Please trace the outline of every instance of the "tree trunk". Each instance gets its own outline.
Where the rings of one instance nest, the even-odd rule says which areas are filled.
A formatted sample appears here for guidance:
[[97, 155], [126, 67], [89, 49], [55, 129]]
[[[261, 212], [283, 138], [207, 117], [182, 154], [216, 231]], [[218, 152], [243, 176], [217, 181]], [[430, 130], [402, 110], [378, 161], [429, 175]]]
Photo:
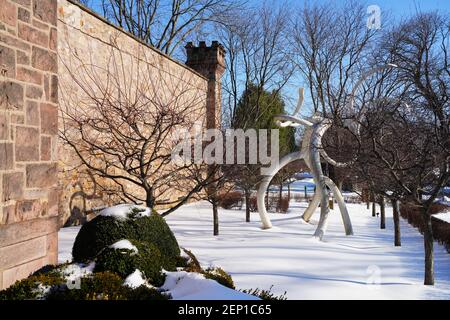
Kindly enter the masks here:
[[146, 207], [153, 209], [155, 205], [155, 199], [154, 199], [152, 190], [146, 190]]
[[370, 208], [370, 201], [368, 198], [366, 202], [367, 210], [371, 209]]
[[338, 181], [337, 186], [340, 192], [342, 193], [343, 183], [343, 181]]
[[380, 229], [386, 229], [386, 225], [385, 220], [386, 222], [385, 213], [385, 198], [383, 197], [381, 197], [380, 202]]
[[374, 200], [372, 203], [372, 217], [376, 217], [376, 204]]
[[246, 189], [245, 191], [245, 195], [246, 211], [246, 222], [250, 222], [250, 194], [249, 190]]
[[288, 201], [290, 202], [291, 197], [290, 184], [289, 182], [288, 184]]
[[215, 202], [214, 200], [212, 204], [213, 208], [213, 234], [214, 236], [218, 236], [219, 234], [219, 225], [218, 208], [216, 200]]
[[434, 242], [432, 228], [432, 224], [431, 217], [428, 213], [428, 209], [423, 209], [423, 219], [425, 227], [424, 230], [424, 238], [425, 260], [425, 268], [424, 285], [434, 285], [434, 247], [433, 249]]
[[398, 247], [402, 246], [401, 245], [401, 237], [400, 222], [399, 205], [399, 201], [395, 199], [391, 201], [393, 209], [394, 230], [394, 245]]
[[279, 191], [278, 206], [278, 212], [281, 212], [282, 200], [282, 196], [283, 184], [281, 183], [279, 187]]
[[269, 209], [269, 186], [266, 191], [266, 207], [268, 211]]

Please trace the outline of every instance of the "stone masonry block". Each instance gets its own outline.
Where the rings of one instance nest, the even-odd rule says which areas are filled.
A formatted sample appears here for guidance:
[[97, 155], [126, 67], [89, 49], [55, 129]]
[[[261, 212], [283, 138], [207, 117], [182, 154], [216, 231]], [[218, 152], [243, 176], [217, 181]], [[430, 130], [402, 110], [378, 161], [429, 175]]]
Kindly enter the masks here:
[[15, 151], [16, 161], [38, 161], [40, 157], [39, 154], [39, 129], [37, 128], [17, 126], [16, 129], [16, 136], [15, 140], [16, 144]]
[[33, 10], [34, 16], [42, 21], [56, 26], [57, 18], [57, 0], [33, 0]]
[[52, 164], [30, 164], [26, 165], [26, 186], [29, 188], [45, 188], [54, 186], [57, 182], [57, 167], [56, 162]]
[[40, 106], [41, 128], [41, 132], [44, 134], [54, 135], [58, 134], [58, 109], [57, 107], [50, 104], [43, 103], [42, 102]]
[[4, 173], [3, 176], [2, 187], [3, 190], [1, 200], [3, 201], [16, 200], [21, 199], [23, 195], [24, 181], [24, 174], [21, 172], [14, 172], [12, 173]]

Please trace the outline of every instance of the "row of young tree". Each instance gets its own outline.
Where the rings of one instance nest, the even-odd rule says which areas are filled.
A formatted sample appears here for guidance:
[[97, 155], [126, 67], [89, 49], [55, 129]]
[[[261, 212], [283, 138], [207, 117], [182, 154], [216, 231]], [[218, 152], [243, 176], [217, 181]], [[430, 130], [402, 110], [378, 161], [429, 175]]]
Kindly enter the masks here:
[[[226, 49], [227, 68], [223, 83], [223, 128], [274, 128], [273, 115], [289, 111], [289, 95], [293, 84], [306, 87], [308, 111], [333, 119], [333, 126], [326, 135], [324, 146], [334, 159], [353, 162], [352, 168], [332, 168], [332, 178], [340, 188], [345, 181], [368, 191], [372, 198], [389, 199], [396, 209], [400, 202], [413, 204], [420, 208], [427, 227], [424, 233], [425, 261], [425, 284], [433, 284], [433, 238], [429, 210], [450, 177], [449, 90], [450, 80], [449, 55], [450, 23], [447, 15], [436, 12], [418, 12], [412, 17], [396, 22], [382, 15], [382, 29], [367, 28], [367, 6], [353, 0], [339, 6], [326, 4], [262, 4], [256, 6], [234, 1], [200, 0], [188, 1], [178, 0], [169, 2], [154, 0], [101, 0], [101, 6], [90, 3], [94, 9], [100, 8], [108, 19], [148, 43], [170, 55], [181, 56], [180, 44], [197, 38], [212, 37], [219, 39]], [[148, 88], [142, 88], [138, 100], [135, 96], [116, 101], [110, 98], [105, 105], [105, 95], [93, 103], [106, 110], [95, 119], [76, 117], [69, 119], [77, 124], [85, 147], [77, 154], [91, 154], [82, 162], [98, 176], [114, 180], [116, 187], [112, 192], [124, 194], [123, 199], [137, 202], [141, 201], [152, 207], [172, 189], [189, 185], [191, 189], [164, 214], [168, 214], [195, 195], [207, 198], [214, 206], [215, 233], [218, 233], [217, 199], [221, 188], [228, 186], [230, 181], [242, 189], [247, 202], [259, 179], [259, 168], [256, 164], [234, 167], [210, 166], [204, 176], [204, 168], [184, 167], [179, 170], [168, 169], [170, 147], [161, 143], [176, 125], [188, 123], [189, 105], [180, 113], [175, 107], [175, 102], [147, 96]], [[291, 129], [282, 129], [280, 156], [293, 150], [295, 134]], [[83, 127], [108, 135], [109, 129], [114, 134], [106, 146], [98, 143], [97, 137], [89, 142], [89, 135], [83, 135]], [[145, 197], [139, 197], [124, 189], [124, 181], [144, 190]], [[135, 124], [141, 120], [147, 128], [155, 128], [148, 133]], [[191, 173], [185, 180], [177, 178], [180, 171]], [[99, 165], [98, 155], [103, 153], [106, 165]], [[130, 131], [114, 130], [125, 125], [131, 127]], [[69, 144], [75, 139], [66, 133], [64, 137]], [[394, 210], [395, 223], [398, 228], [398, 210]], [[72, 148], [80, 149], [73, 141]], [[156, 103], [158, 108], [148, 111]], [[116, 110], [112, 114], [104, 108]], [[163, 157], [160, 150], [168, 151]]]

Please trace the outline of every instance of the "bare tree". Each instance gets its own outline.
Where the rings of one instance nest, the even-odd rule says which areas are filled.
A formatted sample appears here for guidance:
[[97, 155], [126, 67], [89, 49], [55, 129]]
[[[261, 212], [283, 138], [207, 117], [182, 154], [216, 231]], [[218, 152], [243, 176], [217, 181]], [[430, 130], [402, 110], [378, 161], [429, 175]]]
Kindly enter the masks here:
[[[392, 56], [393, 63], [397, 64], [399, 68], [399, 76], [407, 88], [407, 94], [413, 103], [415, 119], [420, 121], [420, 134], [426, 139], [418, 139], [422, 144], [415, 143], [410, 146], [416, 153], [420, 170], [416, 174], [411, 176], [413, 183], [405, 184], [395, 173], [394, 178], [405, 191], [408, 200], [412, 201], [421, 208], [426, 227], [424, 233], [425, 259], [425, 285], [434, 285], [433, 258], [433, 238], [431, 220], [429, 210], [442, 188], [447, 184], [450, 176], [450, 105], [449, 101], [450, 89], [450, 60], [449, 56], [450, 44], [450, 22], [447, 16], [436, 13], [418, 13], [416, 16], [403, 23], [391, 33], [386, 42], [387, 50]], [[422, 198], [421, 193], [427, 193], [427, 198]]]
[[[350, 160], [348, 156], [354, 154], [354, 150], [349, 150], [348, 135], [342, 128], [342, 120], [352, 116], [347, 114], [349, 99], [352, 88], [365, 70], [377, 32], [366, 27], [367, 20], [366, 7], [358, 1], [347, 1], [343, 5], [333, 6], [328, 3], [324, 4], [306, 3], [303, 7], [296, 9], [297, 13], [293, 17], [292, 41], [293, 45], [293, 58], [301, 78], [306, 84], [310, 97], [311, 108], [314, 113], [318, 112], [324, 116], [334, 120], [334, 124], [324, 137], [324, 147], [333, 158], [343, 162]], [[340, 188], [347, 177], [348, 169], [335, 168], [329, 172], [334, 174], [331, 177]]]
[[221, 197], [226, 196], [234, 187], [230, 180], [230, 175], [223, 170], [225, 166], [218, 163], [208, 164], [202, 163], [204, 164], [195, 164], [188, 170], [191, 172], [191, 176], [195, 183], [204, 186], [203, 191], [196, 194], [195, 197], [196, 200], [204, 200], [210, 203], [212, 207], [213, 219], [213, 236], [219, 236], [219, 210], [218, 210]]
[[[225, 26], [220, 30], [220, 39], [227, 52], [227, 69], [223, 80], [224, 102], [224, 118], [228, 120], [227, 125], [232, 127], [247, 128], [258, 122], [260, 117], [264, 117], [266, 111], [261, 107], [260, 100], [266, 89], [273, 92], [275, 97], [279, 94], [291, 78], [295, 69], [289, 56], [290, 52], [288, 44], [288, 28], [289, 10], [286, 5], [270, 6], [265, 3], [261, 6], [253, 9], [249, 9], [227, 22]], [[242, 94], [254, 86], [257, 91], [252, 101], [241, 101]], [[237, 114], [239, 103], [245, 103], [246, 117]]]
[[[386, 77], [377, 80], [377, 84], [371, 87], [371, 104], [367, 105], [368, 109], [361, 122], [362, 127], [361, 142], [363, 146], [359, 160], [362, 172], [371, 183], [372, 189], [390, 198], [395, 204], [397, 210], [397, 200], [413, 203], [421, 209], [424, 221], [425, 272], [424, 283], [428, 285], [434, 285], [433, 258], [433, 237], [429, 209], [444, 186], [448, 183], [450, 172], [449, 102], [448, 97], [450, 80], [448, 67], [449, 23], [439, 14], [425, 14], [421, 13], [401, 24], [387, 35], [384, 44], [384, 57], [399, 66], [393, 71], [396, 81], [389, 81]], [[394, 83], [397, 90], [385, 91], [389, 82]], [[428, 197], [421, 197], [426, 193]]]
[[[229, 19], [220, 30], [220, 40], [226, 50], [227, 68], [223, 81], [223, 112], [224, 126], [239, 129], [260, 128], [269, 129], [273, 126], [267, 120], [269, 113], [273, 111], [271, 107], [279, 102], [281, 92], [293, 75], [294, 69], [292, 62], [288, 57], [290, 53], [288, 49], [287, 31], [289, 12], [287, 5], [276, 5], [270, 6], [265, 3], [260, 6], [243, 11]], [[260, 180], [260, 166], [256, 164], [247, 164], [233, 167], [229, 166], [225, 168], [226, 174], [232, 176], [234, 184], [243, 191], [246, 204], [246, 221], [250, 222], [250, 202], [251, 194]], [[272, 94], [266, 95], [269, 90]]]
[[101, 0], [101, 9], [104, 15], [108, 20], [134, 35], [141, 40], [159, 49], [169, 55], [173, 55], [179, 47], [183, 47], [186, 42], [192, 39], [196, 35], [200, 35], [204, 37], [213, 30], [215, 25], [220, 24], [229, 17], [234, 15], [235, 12], [243, 7], [246, 1], [218, 0]]
[[[176, 134], [179, 128], [192, 129], [195, 120], [201, 119], [206, 103], [206, 93], [201, 91], [189, 75], [189, 71], [182, 72], [176, 77], [166, 75], [163, 68], [157, 68], [154, 61], [142, 51], [138, 57], [132, 56], [113, 46], [104, 61], [93, 61], [92, 57], [79, 57], [74, 53], [71, 61], [62, 61], [69, 77], [68, 81], [61, 81], [61, 99], [62, 125], [60, 134], [68, 149], [78, 157], [82, 168], [89, 170], [101, 183], [103, 191], [116, 196], [119, 201], [142, 203], [151, 208], [159, 204], [171, 207], [163, 214], [168, 214], [186, 202], [194, 194], [201, 191], [205, 186], [201, 183], [195, 183], [189, 175], [190, 164], [176, 165], [172, 164], [172, 151], [182, 138]], [[189, 189], [174, 199], [173, 191], [180, 183]]]

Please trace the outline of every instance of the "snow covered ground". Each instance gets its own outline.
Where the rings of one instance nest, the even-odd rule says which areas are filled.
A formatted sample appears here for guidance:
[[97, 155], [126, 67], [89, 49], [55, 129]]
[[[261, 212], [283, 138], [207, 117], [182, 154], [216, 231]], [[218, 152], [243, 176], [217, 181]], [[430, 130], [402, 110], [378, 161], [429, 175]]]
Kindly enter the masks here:
[[[241, 289], [255, 288], [268, 289], [273, 285], [273, 292], [281, 294], [287, 291], [288, 299], [450, 299], [450, 256], [441, 245], [435, 244], [435, 266], [436, 286], [432, 287], [423, 286], [423, 244], [422, 235], [402, 220], [402, 248], [393, 247], [393, 225], [390, 207], [387, 211], [387, 230], [379, 230], [379, 218], [373, 218], [364, 205], [348, 204], [355, 234], [347, 238], [345, 234], [338, 210], [332, 211], [328, 230], [323, 242], [311, 238], [318, 218], [318, 211], [312, 220], [312, 224], [307, 224], [299, 218], [306, 207], [306, 203], [292, 203], [288, 214], [275, 214], [271, 216], [274, 228], [269, 230], [261, 230], [258, 215], [253, 213], [251, 223], [244, 223], [244, 211], [230, 210], [220, 210], [220, 237], [212, 237], [212, 211], [208, 203], [201, 202], [185, 206], [169, 216], [167, 220], [181, 245], [193, 251], [203, 265], [221, 266], [232, 275], [237, 287]], [[71, 259], [71, 247], [79, 227], [60, 229], [60, 262]]]

